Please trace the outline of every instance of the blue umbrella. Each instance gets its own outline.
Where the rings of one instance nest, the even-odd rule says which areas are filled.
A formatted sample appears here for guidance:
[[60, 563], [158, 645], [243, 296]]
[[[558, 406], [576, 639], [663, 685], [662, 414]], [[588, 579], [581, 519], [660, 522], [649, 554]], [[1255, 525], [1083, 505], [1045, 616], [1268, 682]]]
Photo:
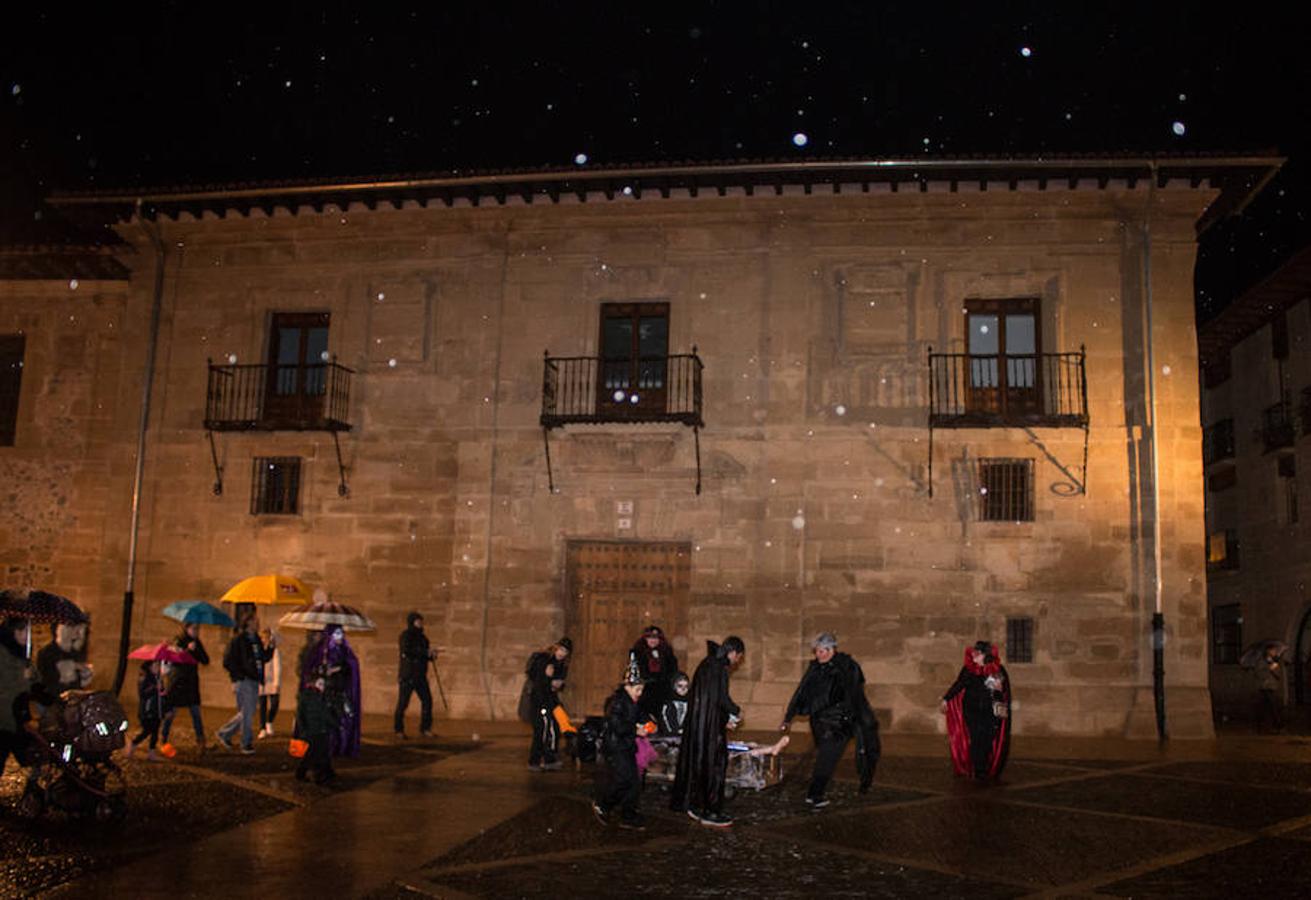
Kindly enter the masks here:
[[185, 624], [202, 624], [219, 625], [227, 627], [235, 627], [235, 621], [220, 608], [203, 600], [184, 600], [172, 603], [163, 609], [163, 615]]

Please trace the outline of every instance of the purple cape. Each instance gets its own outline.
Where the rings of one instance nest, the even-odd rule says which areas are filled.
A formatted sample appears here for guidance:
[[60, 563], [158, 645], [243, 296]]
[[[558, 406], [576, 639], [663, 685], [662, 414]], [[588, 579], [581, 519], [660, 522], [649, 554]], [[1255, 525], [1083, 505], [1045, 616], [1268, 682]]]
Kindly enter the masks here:
[[337, 726], [329, 735], [330, 753], [334, 756], [358, 756], [361, 744], [360, 668], [357, 656], [344, 637], [342, 643], [335, 647], [331, 643], [330, 632], [325, 630], [306, 656], [300, 679], [302, 687], [314, 680], [316, 669], [340, 667], [341, 671], [328, 678], [327, 698], [338, 716]]

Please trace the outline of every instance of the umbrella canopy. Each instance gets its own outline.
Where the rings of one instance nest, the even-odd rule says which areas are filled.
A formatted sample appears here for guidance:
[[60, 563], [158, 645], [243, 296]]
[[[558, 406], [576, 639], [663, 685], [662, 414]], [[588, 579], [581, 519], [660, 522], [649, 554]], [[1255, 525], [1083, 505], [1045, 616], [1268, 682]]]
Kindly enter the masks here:
[[203, 600], [184, 600], [169, 604], [163, 611], [163, 615], [185, 624], [219, 625], [226, 627], [235, 627], [235, 621], [218, 607]]
[[71, 624], [81, 624], [89, 621], [87, 614], [71, 601], [61, 596], [37, 589], [11, 589], [0, 592], [0, 616], [25, 618], [34, 623]]
[[144, 645], [131, 652], [127, 657], [131, 659], [168, 662], [176, 664], [197, 665], [197, 660], [188, 653], [166, 642], [161, 642], [157, 644]]
[[333, 626], [339, 626], [350, 632], [371, 631], [376, 629], [375, 624], [365, 615], [352, 607], [332, 602], [326, 601], [307, 605], [283, 616], [278, 622], [282, 627], [310, 630], [317, 630]]
[[246, 578], [230, 589], [221, 597], [221, 602], [238, 603], [248, 603], [264, 605], [285, 604], [301, 605], [313, 602], [311, 592], [300, 580], [291, 576], [271, 574]]
[[1240, 665], [1251, 668], [1256, 667], [1265, 656], [1269, 648], [1274, 648], [1278, 657], [1282, 657], [1288, 648], [1284, 642], [1271, 639], [1256, 642], [1248, 647], [1240, 658]]

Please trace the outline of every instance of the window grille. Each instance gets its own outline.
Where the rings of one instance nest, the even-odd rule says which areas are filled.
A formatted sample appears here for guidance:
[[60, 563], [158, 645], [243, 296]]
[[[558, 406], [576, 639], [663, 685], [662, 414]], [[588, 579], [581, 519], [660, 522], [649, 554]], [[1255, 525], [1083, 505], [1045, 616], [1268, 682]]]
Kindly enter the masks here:
[[20, 334], [0, 335], [0, 446], [11, 446], [15, 443], [17, 418], [25, 347], [25, 336]]
[[1205, 428], [1203, 434], [1203, 442], [1204, 464], [1209, 465], [1227, 459], [1232, 459], [1235, 455], [1235, 439], [1234, 424], [1232, 418], [1227, 418], [1219, 421]]
[[1211, 608], [1213, 655], [1213, 665], [1231, 665], [1239, 663], [1242, 650], [1242, 629], [1243, 621], [1240, 604], [1228, 604]]
[[984, 521], [1032, 521], [1034, 517], [1033, 504], [1033, 459], [996, 458], [979, 459], [978, 468], [979, 520]]
[[251, 515], [296, 515], [299, 511], [300, 457], [256, 457], [254, 461], [252, 478]]
[[1012, 617], [1006, 619], [1006, 650], [1005, 655], [1006, 661], [1013, 663], [1031, 663], [1034, 659], [1034, 620], [1030, 617]]

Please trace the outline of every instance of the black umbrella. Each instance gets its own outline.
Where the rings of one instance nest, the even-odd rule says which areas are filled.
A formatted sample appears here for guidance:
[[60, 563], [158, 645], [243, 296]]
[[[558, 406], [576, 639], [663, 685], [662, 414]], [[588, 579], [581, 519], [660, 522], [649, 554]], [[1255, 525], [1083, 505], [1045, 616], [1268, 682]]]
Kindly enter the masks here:
[[[37, 589], [8, 589], [0, 592], [0, 617], [25, 619], [32, 623], [69, 624], [82, 624], [89, 621], [87, 614], [73, 602], [64, 597]], [[27, 632], [27, 656], [31, 657], [31, 630], [30, 623]]]

